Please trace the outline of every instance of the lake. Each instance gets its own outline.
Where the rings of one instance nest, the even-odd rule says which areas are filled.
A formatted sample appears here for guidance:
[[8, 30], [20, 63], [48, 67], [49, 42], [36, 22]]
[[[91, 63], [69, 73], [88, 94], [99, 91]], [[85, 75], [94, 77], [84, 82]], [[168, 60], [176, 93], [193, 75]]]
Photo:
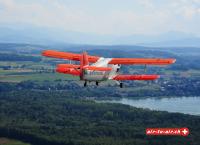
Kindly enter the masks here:
[[172, 112], [176, 112], [188, 114], [195, 115], [200, 115], [200, 97], [178, 97], [162, 98], [158, 98], [152, 97], [154, 98], [123, 98], [115, 100], [116, 99], [108, 100], [103, 100], [99, 102], [117, 103], [119, 103], [128, 105], [141, 108], [147, 108], [153, 110], [165, 111]]

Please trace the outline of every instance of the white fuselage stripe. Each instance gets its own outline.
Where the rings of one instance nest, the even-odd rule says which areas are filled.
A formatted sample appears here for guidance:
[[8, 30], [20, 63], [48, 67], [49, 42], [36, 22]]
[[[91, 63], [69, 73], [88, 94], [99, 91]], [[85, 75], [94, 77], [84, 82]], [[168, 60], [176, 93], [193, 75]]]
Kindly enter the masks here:
[[92, 81], [101, 81], [109, 79], [111, 79], [115, 76], [117, 75], [117, 69], [118, 69], [121, 67], [118, 65], [109, 64], [109, 62], [113, 59], [111, 58], [106, 58], [100, 57], [102, 58], [99, 58], [97, 62], [94, 63], [90, 66], [103, 67], [109, 67], [113, 69], [110, 71], [95, 71], [87, 70], [84, 74], [83, 78], [85, 79], [83, 80]]

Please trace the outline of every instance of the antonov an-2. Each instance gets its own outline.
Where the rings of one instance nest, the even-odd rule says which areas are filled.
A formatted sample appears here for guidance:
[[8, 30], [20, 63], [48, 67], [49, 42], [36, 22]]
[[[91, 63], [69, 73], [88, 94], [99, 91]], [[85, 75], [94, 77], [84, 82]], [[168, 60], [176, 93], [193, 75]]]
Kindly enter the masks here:
[[51, 50], [46, 50], [42, 52], [42, 55], [48, 57], [58, 58], [75, 61], [79, 61], [80, 63], [79, 65], [71, 64], [58, 64], [56, 70], [58, 73], [71, 74], [69, 75], [79, 76], [81, 81], [85, 81], [84, 86], [87, 86], [87, 82], [96, 82], [97, 87], [99, 83], [99, 82], [109, 80], [115, 80], [122, 89], [123, 85], [121, 81], [126, 80], [155, 80], [159, 78], [161, 76], [155, 74], [151, 75], [147, 75], [143, 74], [141, 75], [119, 74], [119, 70], [122, 64], [123, 65], [167, 65], [175, 63], [176, 60], [172, 58], [167, 59], [155, 58], [107, 58], [96, 56], [91, 56], [84, 52], [82, 54], [78, 54], [66, 52], [62, 52]]

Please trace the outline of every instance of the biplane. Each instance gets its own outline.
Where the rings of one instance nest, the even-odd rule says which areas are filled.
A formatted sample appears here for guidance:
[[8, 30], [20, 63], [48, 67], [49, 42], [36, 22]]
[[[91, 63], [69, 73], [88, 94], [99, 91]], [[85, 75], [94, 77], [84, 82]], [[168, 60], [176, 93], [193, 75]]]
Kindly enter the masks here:
[[86, 87], [89, 81], [90, 82], [95, 82], [98, 87], [99, 83], [100, 82], [109, 80], [113, 80], [117, 82], [122, 89], [123, 85], [122, 81], [127, 80], [155, 80], [159, 78], [160, 76], [156, 74], [142, 74], [138, 75], [134, 74], [120, 74], [119, 72], [121, 65], [155, 65], [159, 66], [168, 65], [175, 63], [176, 59], [170, 58], [166, 59], [158, 58], [107, 58], [96, 56], [92, 56], [87, 54], [87, 52], [83, 52], [82, 54], [71, 53], [67, 52], [63, 52], [51, 50], [46, 50], [42, 52], [43, 56], [55, 58], [64, 59], [73, 61], [77, 61], [81, 62], [77, 65], [78, 64], [58, 64], [56, 70], [59, 74], [60, 73], [68, 74], [80, 77], [80, 80], [84, 81], [84, 86]]

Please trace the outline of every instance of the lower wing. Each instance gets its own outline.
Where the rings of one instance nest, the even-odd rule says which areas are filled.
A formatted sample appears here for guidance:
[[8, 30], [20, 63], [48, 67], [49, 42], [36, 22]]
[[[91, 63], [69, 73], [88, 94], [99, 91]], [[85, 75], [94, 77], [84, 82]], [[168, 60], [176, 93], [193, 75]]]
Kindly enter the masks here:
[[116, 81], [125, 80], [155, 80], [159, 78], [161, 76], [157, 75], [118, 75], [114, 77], [113, 80], [118, 80]]

